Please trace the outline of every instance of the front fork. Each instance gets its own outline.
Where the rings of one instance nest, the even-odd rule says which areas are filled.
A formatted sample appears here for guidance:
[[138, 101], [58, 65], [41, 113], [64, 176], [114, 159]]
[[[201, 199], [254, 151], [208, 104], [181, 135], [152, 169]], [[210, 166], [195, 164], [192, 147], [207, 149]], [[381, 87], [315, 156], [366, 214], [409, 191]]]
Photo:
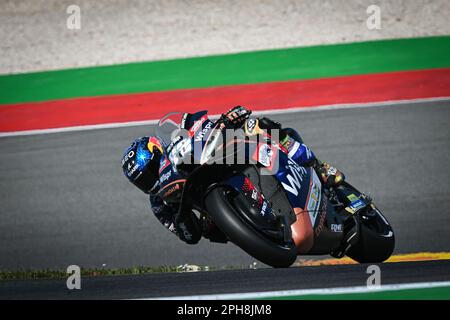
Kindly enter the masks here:
[[330, 188], [329, 192], [333, 195], [333, 200], [336, 212], [343, 218], [344, 230], [344, 235], [339, 247], [331, 252], [331, 255], [336, 258], [343, 258], [349, 250], [358, 243], [360, 238], [361, 222], [361, 212], [371, 206], [372, 206], [372, 199], [368, 196], [358, 191], [345, 182], [344, 185], [336, 188]]

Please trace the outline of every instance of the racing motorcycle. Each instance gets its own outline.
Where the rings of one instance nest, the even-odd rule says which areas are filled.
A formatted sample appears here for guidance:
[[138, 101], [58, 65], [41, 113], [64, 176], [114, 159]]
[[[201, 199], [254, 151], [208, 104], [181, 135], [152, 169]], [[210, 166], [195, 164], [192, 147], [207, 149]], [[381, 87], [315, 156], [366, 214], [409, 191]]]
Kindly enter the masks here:
[[160, 195], [166, 204], [179, 209], [179, 216], [188, 211], [196, 213], [201, 222], [203, 236], [215, 242], [232, 242], [258, 260], [273, 267], [289, 267], [296, 260], [298, 249], [293, 240], [291, 226], [296, 222], [298, 214], [308, 214], [313, 228], [314, 244], [306, 254], [311, 255], [329, 254], [338, 259], [346, 255], [361, 263], [377, 263], [387, 260], [394, 250], [395, 238], [391, 225], [369, 197], [345, 181], [336, 188], [324, 188], [313, 168], [300, 166], [289, 157], [286, 149], [268, 134], [258, 135], [258, 139], [251, 139], [241, 131], [230, 136], [222, 128], [205, 116], [196, 122], [192, 127], [181, 135], [182, 113], [168, 113], [157, 124], [156, 133], [163, 141], [167, 152], [160, 167]]

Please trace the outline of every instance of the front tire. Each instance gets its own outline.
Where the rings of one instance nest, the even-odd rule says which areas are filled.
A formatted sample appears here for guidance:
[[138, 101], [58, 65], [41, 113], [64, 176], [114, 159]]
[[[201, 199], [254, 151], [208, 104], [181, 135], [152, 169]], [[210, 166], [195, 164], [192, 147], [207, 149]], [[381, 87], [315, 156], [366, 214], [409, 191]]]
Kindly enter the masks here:
[[373, 205], [372, 210], [374, 214], [372, 220], [366, 221], [362, 217], [361, 219], [359, 241], [355, 246], [349, 249], [348, 256], [359, 263], [380, 263], [388, 259], [393, 253], [395, 246], [395, 236], [391, 226], [387, 220], [377, 208]]
[[228, 236], [230, 240], [250, 255], [262, 262], [273, 267], [288, 267], [295, 262], [297, 255], [297, 249], [293, 241], [288, 244], [282, 245], [276, 243], [267, 238], [243, 220], [238, 213], [233, 207], [230, 202], [229, 196], [225, 187], [216, 187], [209, 192], [205, 199], [205, 206], [209, 214], [220, 230]]

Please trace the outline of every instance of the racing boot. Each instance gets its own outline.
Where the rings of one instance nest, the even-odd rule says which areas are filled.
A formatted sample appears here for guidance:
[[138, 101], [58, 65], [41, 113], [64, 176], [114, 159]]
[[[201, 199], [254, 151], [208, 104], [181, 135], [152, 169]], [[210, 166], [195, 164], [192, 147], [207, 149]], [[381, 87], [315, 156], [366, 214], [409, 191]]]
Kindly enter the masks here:
[[342, 183], [345, 179], [345, 177], [343, 173], [334, 167], [329, 164], [325, 162], [321, 162], [317, 160], [315, 164], [314, 165], [314, 169], [321, 179], [324, 186], [328, 188], [335, 187], [336, 187]]

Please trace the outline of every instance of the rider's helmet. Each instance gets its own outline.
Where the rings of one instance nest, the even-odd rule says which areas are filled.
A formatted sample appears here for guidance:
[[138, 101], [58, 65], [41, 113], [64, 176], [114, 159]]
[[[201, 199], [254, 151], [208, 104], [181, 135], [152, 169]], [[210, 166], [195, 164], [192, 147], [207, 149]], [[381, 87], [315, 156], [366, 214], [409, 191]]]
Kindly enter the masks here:
[[126, 150], [122, 159], [122, 168], [125, 175], [129, 181], [145, 193], [149, 193], [156, 185], [159, 179], [159, 168], [161, 156], [164, 151], [160, 140], [156, 137], [142, 137], [133, 141], [130, 146]]

